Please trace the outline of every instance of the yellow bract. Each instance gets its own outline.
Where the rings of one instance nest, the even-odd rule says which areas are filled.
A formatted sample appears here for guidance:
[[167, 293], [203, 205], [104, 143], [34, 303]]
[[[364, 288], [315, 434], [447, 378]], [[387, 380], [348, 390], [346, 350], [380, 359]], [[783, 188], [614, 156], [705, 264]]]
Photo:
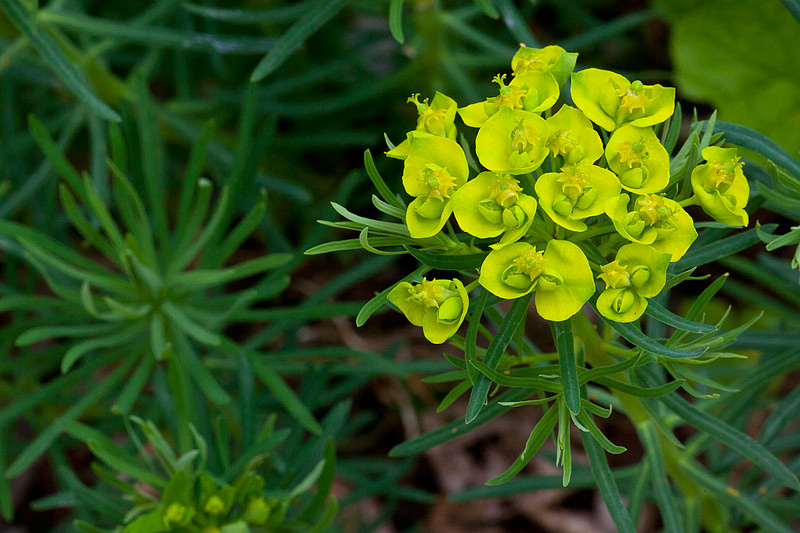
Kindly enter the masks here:
[[696, 202], [700, 204], [705, 212], [719, 222], [733, 226], [747, 226], [749, 219], [748, 214], [744, 209], [749, 198], [749, 186], [747, 180], [742, 171], [743, 164], [738, 157], [736, 148], [722, 148], [713, 146], [703, 149], [702, 154], [707, 163], [693, 169], [691, 180]]
[[424, 278], [421, 283], [414, 285], [407, 282], [401, 282], [388, 293], [387, 299], [402, 311], [411, 324], [422, 327], [424, 336], [432, 343], [439, 344], [444, 342], [455, 334], [466, 316], [469, 303], [467, 293], [461, 281], [457, 279], [449, 280], [428, 280]]
[[608, 142], [605, 152], [609, 167], [613, 171], [619, 176], [622, 187], [629, 191], [640, 194], [659, 192], [669, 183], [670, 170], [669, 161], [669, 155], [653, 131], [651, 127], [637, 127], [625, 124], [614, 132]]

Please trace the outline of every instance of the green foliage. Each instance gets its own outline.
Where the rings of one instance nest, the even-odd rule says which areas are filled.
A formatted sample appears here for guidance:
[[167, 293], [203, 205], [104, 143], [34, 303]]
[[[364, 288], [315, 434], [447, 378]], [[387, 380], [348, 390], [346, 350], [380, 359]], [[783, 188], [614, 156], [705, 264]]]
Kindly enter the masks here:
[[661, 0], [658, 4], [663, 8], [673, 26], [670, 47], [676, 70], [676, 83], [689, 98], [713, 104], [719, 111], [721, 119], [753, 128], [774, 139], [786, 149], [795, 154], [800, 150], [800, 134], [795, 126], [800, 120], [800, 87], [796, 74], [800, 66], [800, 23], [789, 15], [786, 7], [777, 0], [759, 1], [717, 0], [701, 3]]

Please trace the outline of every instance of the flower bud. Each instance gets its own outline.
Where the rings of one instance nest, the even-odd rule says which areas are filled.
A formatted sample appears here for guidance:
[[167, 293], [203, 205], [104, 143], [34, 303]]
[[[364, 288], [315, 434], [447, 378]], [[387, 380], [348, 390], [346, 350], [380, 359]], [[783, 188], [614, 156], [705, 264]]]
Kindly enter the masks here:
[[630, 212], [624, 216], [622, 222], [626, 230], [632, 237], [637, 238], [642, 234], [646, 226], [645, 221], [641, 217], [638, 212]]
[[445, 202], [441, 200], [429, 197], [426, 201], [416, 208], [416, 212], [420, 217], [428, 219], [439, 219], [441, 216], [445, 206]]
[[180, 503], [175, 502], [170, 504], [164, 512], [163, 519], [164, 526], [170, 528], [174, 525], [183, 523], [187, 518], [187, 507]]
[[642, 265], [637, 265], [629, 270], [630, 274], [630, 278], [631, 284], [635, 287], [640, 288], [645, 285], [648, 281], [650, 277], [650, 270], [648, 266]]
[[553, 210], [559, 214], [563, 216], [571, 216], [573, 209], [573, 204], [566, 195], [561, 194], [557, 196], [554, 200], [553, 205]]
[[594, 202], [597, 197], [597, 190], [593, 187], [584, 187], [583, 193], [578, 198], [575, 205], [578, 209], [587, 209], [592, 206]]
[[625, 171], [619, 176], [621, 183], [627, 187], [634, 189], [637, 189], [641, 187], [645, 180], [645, 176], [643, 167], [637, 167]]
[[503, 210], [502, 215], [503, 223], [507, 226], [513, 228], [518, 228], [524, 225], [526, 218], [525, 214], [521, 207], [515, 205]]
[[204, 506], [204, 511], [208, 514], [213, 515], [217, 515], [222, 513], [225, 509], [225, 503], [220, 497], [216, 495], [212, 495], [206, 502]]
[[456, 293], [455, 297], [448, 298], [439, 308], [436, 316], [437, 318], [437, 322], [444, 323], [451, 323], [459, 319], [463, 310], [463, 305], [461, 300]]
[[581, 146], [575, 146], [565, 155], [565, 164], [574, 164], [580, 162], [585, 156], [585, 149]]
[[489, 200], [478, 203], [478, 210], [489, 223], [494, 224], [499, 224], [503, 219], [503, 211], [500, 205], [499, 205], [493, 200]]
[[640, 92], [643, 88], [644, 87], [643, 83], [639, 80], [636, 80], [631, 83], [631, 91], [635, 93], [636, 93]]
[[541, 290], [545, 291], [557, 289], [563, 282], [563, 279], [559, 273], [552, 269], [546, 269], [539, 275], [538, 279], [537, 290]]
[[267, 503], [263, 497], [255, 497], [248, 502], [242, 517], [248, 524], [261, 525], [266, 524], [271, 512], [271, 506]]
[[617, 313], [624, 313], [630, 309], [635, 302], [636, 297], [632, 291], [625, 289], [623, 289], [614, 300], [612, 304], [613, 310]]

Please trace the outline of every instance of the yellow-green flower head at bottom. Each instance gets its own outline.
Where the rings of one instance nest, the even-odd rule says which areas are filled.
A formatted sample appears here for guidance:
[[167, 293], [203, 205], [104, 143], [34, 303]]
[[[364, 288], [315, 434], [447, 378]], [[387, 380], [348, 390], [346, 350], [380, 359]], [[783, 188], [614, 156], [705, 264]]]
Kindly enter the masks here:
[[540, 205], [557, 224], [572, 231], [583, 232], [588, 228], [583, 219], [604, 213], [607, 201], [618, 197], [621, 190], [620, 182], [613, 173], [606, 169], [593, 165], [570, 165], [562, 168], [560, 173], [545, 173], [538, 178], [535, 184], [535, 189], [540, 201]]
[[517, 109], [538, 113], [551, 108], [557, 100], [559, 95], [559, 86], [551, 74], [547, 72], [529, 72], [513, 78], [509, 84], [505, 84], [505, 74], [495, 76], [493, 82], [498, 83], [500, 87], [498, 96], [489, 98], [485, 101], [469, 105], [457, 111], [466, 125], [472, 127], [481, 127], [489, 118], [502, 108]]
[[515, 76], [530, 72], [549, 72], [557, 82], [559, 87], [563, 88], [573, 71], [578, 57], [578, 53], [567, 53], [562, 47], [555, 45], [550, 45], [540, 49], [527, 47], [522, 45], [512, 59], [511, 66]]
[[610, 71], [591, 68], [575, 72], [572, 76], [571, 94], [574, 102], [593, 122], [606, 130], [611, 131], [624, 124], [640, 127], [650, 126], [663, 122], [674, 113], [675, 89], [658, 85], [645, 85], [639, 80], [631, 82], [621, 75]]
[[568, 105], [564, 105], [551, 117], [545, 120], [550, 129], [550, 136], [546, 144], [554, 157], [561, 156], [565, 164], [590, 164], [596, 162], [604, 153], [602, 141], [598, 133], [594, 130], [591, 122], [582, 111]]
[[388, 294], [387, 299], [402, 311], [411, 324], [422, 327], [424, 336], [431, 342], [435, 344], [441, 344], [454, 335], [465, 318], [469, 303], [467, 293], [461, 281], [457, 279], [449, 280], [428, 280], [424, 278], [421, 283], [413, 285], [407, 282], [401, 282]]
[[462, 148], [456, 142], [445, 137], [439, 137], [421, 133], [417, 133], [411, 137], [411, 148], [405, 161], [402, 182], [407, 193], [416, 198], [408, 205], [405, 220], [412, 238], [426, 238], [437, 234], [444, 225], [452, 212], [450, 199], [455, 191], [467, 181], [469, 170], [465, 155]]
[[[419, 103], [419, 93], [412, 96], [407, 100], [416, 106], [418, 114], [417, 125], [414, 131], [426, 133], [436, 136], [446, 137], [450, 139], [456, 139], [457, 133], [454, 121], [457, 110], [457, 103], [451, 98], [437, 91], [433, 99], [429, 104], [427, 99]], [[389, 157], [403, 159], [409, 154], [411, 140], [407, 139], [385, 154]]]
[[535, 303], [537, 311], [542, 318], [553, 321], [561, 321], [566, 320], [578, 312], [595, 291], [593, 276], [588, 261], [580, 248], [574, 243], [563, 240], [550, 240], [543, 252], [527, 242], [518, 242], [490, 252], [482, 264], [479, 280], [480, 285], [500, 298], [514, 299], [536, 290]]
[[531, 226], [538, 205], [534, 198], [523, 193], [519, 181], [509, 174], [490, 172], [483, 172], [460, 188], [453, 196], [451, 202], [456, 220], [463, 231], [479, 238], [491, 238], [503, 234], [499, 243], [491, 245], [492, 248], [499, 248], [520, 239]]
[[606, 283], [606, 288], [598, 297], [597, 308], [601, 315], [617, 322], [630, 322], [639, 318], [644, 312], [647, 306], [647, 298], [656, 296], [665, 286], [667, 268], [670, 262], [670, 255], [656, 250], [649, 246], [634, 243], [621, 246], [614, 261], [601, 267], [602, 273], [597, 276]]
[[626, 194], [621, 194], [618, 198], [609, 200], [606, 204], [606, 213], [612, 221], [618, 233], [632, 242], [648, 245], [657, 250], [671, 255], [671, 262], [678, 261], [686, 252], [697, 237], [697, 233], [690, 215], [675, 201], [656, 194], [650, 194], [637, 197], [633, 203], [632, 209], [628, 211], [630, 197]]
[[613, 133], [607, 144], [605, 152], [609, 168], [617, 174], [623, 188], [631, 192], [642, 194], [660, 192], [669, 183], [670, 171], [669, 155], [653, 131], [652, 127], [638, 127], [625, 124]]
[[478, 132], [476, 139], [476, 150], [480, 163], [489, 170], [497, 172], [507, 172], [513, 174], [523, 174], [537, 169], [549, 153], [546, 143], [550, 135], [550, 130], [545, 120], [537, 114], [525, 111], [503, 108], [487, 120]]
[[717, 221], [732, 226], [747, 226], [749, 219], [748, 214], [744, 209], [749, 198], [749, 186], [747, 180], [742, 171], [743, 164], [738, 157], [736, 148], [724, 148], [711, 146], [703, 149], [702, 154], [707, 163], [699, 166], [694, 169], [691, 176], [691, 182], [696, 199], [706, 213]]

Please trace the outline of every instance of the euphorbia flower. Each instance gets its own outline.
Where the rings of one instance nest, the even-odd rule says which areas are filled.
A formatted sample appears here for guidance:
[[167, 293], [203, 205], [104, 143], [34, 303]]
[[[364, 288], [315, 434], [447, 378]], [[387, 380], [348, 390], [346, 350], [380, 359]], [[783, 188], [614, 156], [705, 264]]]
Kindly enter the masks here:
[[518, 242], [490, 252], [482, 264], [479, 282], [482, 286], [500, 298], [514, 299], [534, 291], [536, 308], [540, 316], [546, 320], [559, 321], [566, 320], [578, 312], [595, 291], [593, 276], [587, 259], [579, 247], [574, 243], [563, 240], [550, 240], [543, 252], [527, 242]]
[[606, 213], [612, 221], [617, 232], [628, 240], [641, 244], [648, 245], [661, 252], [671, 254], [671, 263], [679, 260], [686, 252], [697, 237], [697, 233], [690, 215], [675, 201], [656, 194], [650, 194], [637, 197], [632, 210], [628, 212], [630, 197], [626, 194], [621, 194], [618, 198], [609, 200], [606, 205]]
[[[453, 99], [437, 91], [429, 105], [427, 98], [423, 102], [419, 102], [419, 93], [408, 98], [408, 102], [416, 105], [418, 116], [416, 129], [409, 133], [410, 137], [416, 132], [421, 132], [456, 140], [457, 132], [454, 122], [457, 109], [457, 104]], [[386, 153], [387, 156], [398, 159], [403, 159], [408, 155], [410, 148], [410, 139], [407, 138], [394, 148]]]
[[430, 237], [438, 233], [444, 225], [452, 212], [450, 199], [455, 190], [466, 182], [468, 175], [468, 164], [463, 150], [456, 142], [444, 137], [437, 137], [429, 134], [417, 133], [412, 138], [409, 154], [405, 161], [402, 179], [405, 190], [410, 195], [416, 197], [408, 206], [406, 214], [406, 221], [411, 237], [416, 238]]
[[525, 111], [503, 108], [487, 120], [478, 132], [476, 140], [476, 152], [482, 165], [490, 170], [498, 172], [508, 172], [512, 174], [523, 174], [534, 170], [539, 167], [549, 152], [546, 143], [551, 132], [544, 119], [537, 114]]
[[674, 113], [675, 88], [658, 85], [645, 85], [640, 81], [629, 82], [624, 76], [610, 71], [590, 68], [572, 74], [571, 94], [574, 102], [593, 122], [610, 132], [624, 124], [640, 127], [650, 126], [663, 122]]
[[451, 202], [456, 219], [462, 230], [478, 238], [490, 238], [504, 234], [498, 243], [491, 245], [492, 248], [500, 248], [521, 238], [532, 224], [537, 206], [536, 199], [523, 193], [518, 180], [509, 174], [490, 172], [483, 172], [457, 190], [453, 196]]
[[647, 298], [656, 296], [665, 286], [667, 268], [670, 262], [670, 255], [656, 250], [649, 246], [634, 243], [621, 246], [614, 261], [601, 267], [602, 273], [597, 276], [605, 282], [606, 288], [599, 296], [597, 302], [597, 309], [603, 316], [617, 322], [630, 322], [639, 318], [644, 312], [647, 306]]
[[619, 181], [613, 173], [606, 169], [593, 165], [571, 165], [562, 168], [561, 172], [543, 174], [536, 180], [535, 187], [541, 206], [556, 223], [569, 230], [579, 232], [585, 231], [587, 227], [583, 219], [603, 213], [607, 202], [619, 196], [621, 189]]
[[629, 191], [640, 194], [659, 192], [669, 183], [670, 171], [669, 155], [653, 131], [652, 127], [639, 127], [628, 125], [623, 125], [613, 133], [607, 144], [605, 152], [609, 168], [618, 175], [623, 188]]
[[511, 65], [514, 75], [518, 76], [527, 72], [550, 72], [560, 87], [563, 88], [573, 71], [578, 57], [578, 53], [568, 53], [562, 48], [556, 45], [551, 45], [540, 49], [527, 47], [522, 45], [512, 59]]
[[500, 85], [499, 95], [457, 110], [466, 125], [472, 127], [480, 127], [493, 115], [503, 108], [515, 109], [538, 113], [550, 108], [555, 104], [559, 95], [558, 83], [549, 72], [529, 72], [514, 77], [508, 85], [505, 84], [505, 74], [495, 76], [493, 82]]
[[744, 209], [749, 197], [749, 186], [747, 180], [742, 171], [743, 164], [737, 154], [737, 148], [725, 148], [710, 146], [702, 150], [702, 156], [708, 162], [693, 169], [691, 180], [696, 202], [700, 204], [705, 212], [719, 222], [733, 226], [747, 226], [749, 220], [748, 214]]
[[546, 144], [554, 157], [561, 156], [565, 164], [574, 164], [583, 163], [590, 164], [595, 162], [604, 154], [602, 141], [599, 135], [593, 128], [592, 124], [582, 111], [568, 105], [563, 105], [558, 112], [545, 120], [550, 129], [550, 136]]
[[465, 318], [469, 306], [468, 296], [462, 282], [458, 279], [448, 280], [428, 280], [424, 278], [421, 283], [413, 285], [407, 282], [402, 282], [392, 289], [386, 298], [402, 311], [411, 324], [422, 327], [424, 336], [431, 342], [435, 344], [441, 344], [454, 335]]

